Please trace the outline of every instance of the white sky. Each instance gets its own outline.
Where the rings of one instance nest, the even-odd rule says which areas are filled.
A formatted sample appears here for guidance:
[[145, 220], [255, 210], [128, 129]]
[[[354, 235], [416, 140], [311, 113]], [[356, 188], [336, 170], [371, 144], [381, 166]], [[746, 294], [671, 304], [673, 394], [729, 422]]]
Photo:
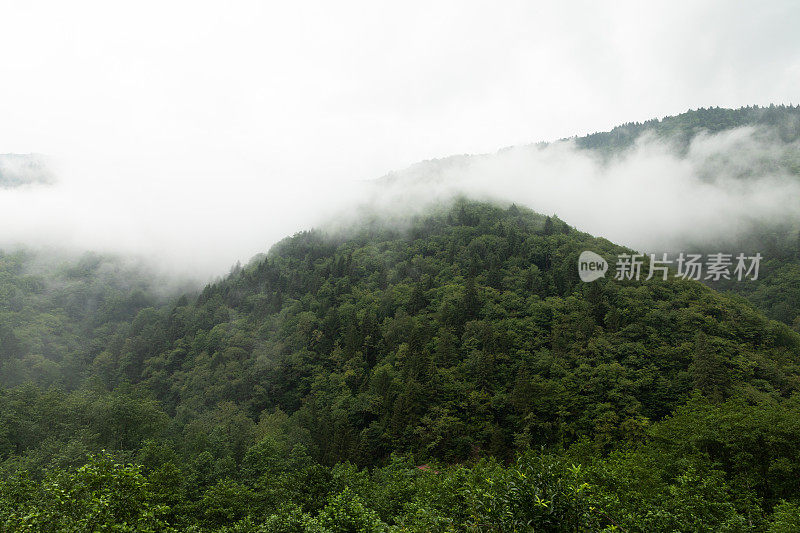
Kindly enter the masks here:
[[[502, 147], [606, 130], [620, 123], [679, 113], [697, 107], [800, 102], [800, 2], [598, 2], [405, 1], [401, 2], [109, 2], [0, 0], [0, 153], [48, 153], [64, 160], [63, 178], [80, 196], [59, 192], [44, 200], [20, 193], [0, 201], [0, 224], [22, 228], [13, 237], [23, 240], [49, 235], [53, 241], [103, 248], [122, 240], [130, 250], [154, 241], [148, 252], [173, 254], [182, 261], [200, 246], [213, 246], [219, 253], [207, 262], [212, 271], [263, 250], [270, 242], [309, 223], [297, 214], [299, 204], [308, 200], [310, 211], [351, 181], [376, 177], [420, 160], [458, 153], [492, 152]], [[237, 231], [243, 225], [261, 225], [263, 232]]]

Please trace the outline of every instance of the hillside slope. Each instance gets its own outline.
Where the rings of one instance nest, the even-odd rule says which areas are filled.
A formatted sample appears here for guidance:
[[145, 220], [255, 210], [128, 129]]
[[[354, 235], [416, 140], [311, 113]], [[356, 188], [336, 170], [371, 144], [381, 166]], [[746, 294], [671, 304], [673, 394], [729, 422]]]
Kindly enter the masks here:
[[[579, 282], [576, 269], [579, 252], [590, 249], [610, 259], [626, 250], [524, 209], [461, 201], [397, 228], [373, 221], [339, 234], [302, 233], [281, 242], [266, 255], [191, 297], [184, 297], [167, 307], [142, 309], [126, 328], [100, 337], [105, 347], [89, 366], [86, 386], [72, 393], [23, 385], [0, 393], [0, 452], [8, 481], [0, 485], [0, 516], [10, 529], [66, 530], [85, 519], [130, 524], [133, 530], [195, 527], [202, 531], [326, 531], [357, 526], [367, 531], [491, 530], [490, 523], [511, 530], [526, 522], [548, 531], [595, 531], [619, 523], [632, 532], [684, 529], [693, 520], [709, 528], [758, 529], [791, 521], [800, 465], [797, 453], [800, 337], [786, 325], [769, 320], [742, 301], [726, 297], [697, 282], [677, 280]], [[116, 486], [132, 484], [130, 499], [118, 499]], [[54, 486], [73, 494], [62, 503], [51, 495]], [[93, 512], [96, 497], [108, 502], [107, 515]], [[80, 468], [86, 453], [107, 450]], [[139, 462], [143, 467], [121, 466], [119, 460]]]
[[325, 462], [348, 460], [367, 465], [403, 449], [447, 461], [464, 459], [483, 449], [504, 457], [520, 444], [541, 445], [570, 441], [579, 435], [624, 439], [630, 428], [667, 415], [696, 389], [719, 399], [738, 393], [787, 396], [796, 390], [800, 338], [785, 326], [767, 320], [748, 307], [695, 283], [678, 280], [623, 283], [605, 279], [590, 285], [577, 281], [577, 256], [586, 248], [611, 257], [625, 250], [515, 207], [504, 209], [482, 204], [462, 203], [448, 211], [422, 217], [403, 230], [375, 227], [338, 240], [312, 231], [278, 243], [268, 256], [205, 290], [195, 302], [159, 312], [144, 311], [134, 320], [130, 337], [110, 350], [119, 371], [107, 386], [127, 380], [145, 387], [182, 419], [200, 416], [231, 400], [254, 420], [260, 413], [282, 410], [306, 436], [304, 441]]

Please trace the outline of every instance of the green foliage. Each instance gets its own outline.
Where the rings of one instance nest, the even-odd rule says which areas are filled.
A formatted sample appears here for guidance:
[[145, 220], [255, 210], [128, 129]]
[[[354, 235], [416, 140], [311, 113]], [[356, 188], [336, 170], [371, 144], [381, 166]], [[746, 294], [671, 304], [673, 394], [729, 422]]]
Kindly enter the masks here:
[[788, 533], [800, 531], [800, 504], [782, 501], [774, 508], [773, 518], [768, 530], [769, 533]]
[[88, 463], [74, 470], [66, 471], [61, 470], [49, 471], [41, 482], [35, 483], [24, 477], [4, 482], [0, 490], [0, 497], [3, 503], [0, 521], [6, 531], [73, 532], [94, 531], [157, 532], [170, 530], [163, 518], [170, 509], [153, 501], [150, 485], [138, 466], [118, 464], [111, 455], [91, 456]]
[[600, 518], [590, 504], [590, 486], [580, 465], [567, 464], [562, 458], [528, 452], [521, 456], [510, 467], [503, 467], [493, 462], [478, 463], [472, 470], [470, 483], [463, 489], [470, 510], [469, 529], [477, 531], [596, 531], [600, 526]]
[[386, 529], [376, 513], [365, 506], [360, 497], [352, 493], [348, 487], [332, 497], [320, 513], [319, 518], [320, 525], [333, 533], [378, 533]]

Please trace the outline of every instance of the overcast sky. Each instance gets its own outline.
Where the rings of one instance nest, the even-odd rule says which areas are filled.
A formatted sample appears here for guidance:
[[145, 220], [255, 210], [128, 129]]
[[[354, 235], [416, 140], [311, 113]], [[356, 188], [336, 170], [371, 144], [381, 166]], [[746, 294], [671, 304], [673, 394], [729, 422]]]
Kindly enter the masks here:
[[[66, 160], [63, 178], [97, 193], [85, 202], [64, 196], [35, 201], [17, 196], [12, 203], [24, 207], [21, 238], [40, 233], [78, 242], [102, 220], [110, 224], [105, 240], [146, 241], [174, 226], [176, 236], [194, 226], [211, 233], [215, 225], [195, 219], [199, 213], [217, 220], [217, 238], [230, 244], [215, 264], [228, 264], [263, 248], [250, 234], [239, 242], [233, 234], [237, 225], [260, 223], [269, 228], [258, 242], [267, 243], [301, 223], [291, 216], [304, 196], [328, 194], [352, 181], [376, 177], [424, 159], [463, 153], [493, 152], [502, 147], [606, 130], [623, 122], [659, 117], [703, 106], [736, 107], [751, 104], [800, 103], [800, 2], [743, 2], [497, 2], [265, 2], [50, 2], [0, 0], [0, 153], [43, 152]], [[55, 227], [41, 220], [59, 209], [59, 198], [68, 198], [85, 218]], [[130, 230], [148, 216], [155, 221], [142, 231]], [[15, 223], [7, 212], [0, 222]], [[242, 212], [264, 211], [258, 218]], [[85, 214], [96, 209], [101, 218]]]

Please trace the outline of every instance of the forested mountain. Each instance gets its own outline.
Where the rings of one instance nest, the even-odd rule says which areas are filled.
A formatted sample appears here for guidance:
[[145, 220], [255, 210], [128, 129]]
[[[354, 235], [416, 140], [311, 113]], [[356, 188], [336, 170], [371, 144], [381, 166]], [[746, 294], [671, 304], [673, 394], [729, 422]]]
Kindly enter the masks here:
[[[463, 196], [398, 218], [385, 213], [362, 217], [348, 226], [300, 232], [201, 290], [177, 292], [145, 266], [103, 255], [57, 256], [22, 249], [0, 253], [0, 531], [139, 531], [314, 532], [399, 531], [800, 531], [800, 235], [792, 221], [755, 220], [750, 232], [705, 251], [734, 250], [765, 255], [758, 281], [705, 284], [683, 279], [615, 280], [612, 271], [592, 284], [579, 281], [578, 254], [589, 249], [609, 260], [634, 250], [579, 231], [555, 216], [543, 216], [509, 202], [479, 202]], [[800, 107], [705, 109], [570, 140], [581, 149], [613, 159], [645, 134], [665, 139], [680, 152], [699, 134], [749, 126], [778, 141], [778, 147], [740, 167], [742, 180], [767, 167], [796, 177]], [[459, 157], [423, 164], [390, 180], [435, 178], [439, 170], [466, 162]]]
[[[83, 385], [74, 390], [29, 384], [3, 389], [0, 398], [0, 451], [5, 481], [0, 486], [0, 514], [7, 530], [86, 531], [114, 523], [119, 530], [334, 531], [612, 530], [641, 531], [788, 531], [797, 526], [800, 422], [798, 398], [800, 337], [785, 324], [769, 320], [744, 302], [692, 281], [578, 281], [577, 257], [585, 249], [610, 258], [627, 250], [575, 230], [562, 221], [520, 208], [459, 200], [398, 227], [373, 220], [337, 233], [305, 232], [280, 242], [268, 253], [193, 296], [138, 311], [133, 319], [94, 333]], [[135, 300], [121, 306], [123, 315], [140, 304]]]
[[[688, 397], [696, 382], [705, 394], [721, 398], [742, 391], [788, 397], [795, 387], [794, 362], [798, 338], [788, 327], [767, 321], [742, 304], [728, 300], [697, 284], [673, 281], [640, 285], [602, 281], [589, 285], [578, 282], [576, 267], [579, 252], [588, 248], [612, 256], [625, 250], [512, 206], [508, 211], [482, 204], [463, 203], [448, 212], [423, 217], [402, 231], [377, 226], [339, 239], [314, 232], [299, 235], [277, 245], [266, 258], [205, 289], [195, 302], [160, 312], [142, 311], [133, 322], [131, 334], [108, 345], [116, 372], [104, 384], [110, 389], [123, 380], [145, 386], [172, 412], [180, 408], [182, 417], [197, 416], [224, 401], [234, 401], [251, 417], [278, 409], [293, 416], [309, 438], [304, 442], [325, 462], [348, 460], [364, 465], [384, 459], [389, 451], [412, 451], [426, 459], [462, 460], [483, 449], [502, 456], [519, 443], [542, 445], [569, 442], [576, 436], [608, 432], [607, 439], [619, 439], [620, 427], [663, 417]], [[702, 366], [692, 364], [699, 348], [722, 357], [711, 376], [696, 375]]]

